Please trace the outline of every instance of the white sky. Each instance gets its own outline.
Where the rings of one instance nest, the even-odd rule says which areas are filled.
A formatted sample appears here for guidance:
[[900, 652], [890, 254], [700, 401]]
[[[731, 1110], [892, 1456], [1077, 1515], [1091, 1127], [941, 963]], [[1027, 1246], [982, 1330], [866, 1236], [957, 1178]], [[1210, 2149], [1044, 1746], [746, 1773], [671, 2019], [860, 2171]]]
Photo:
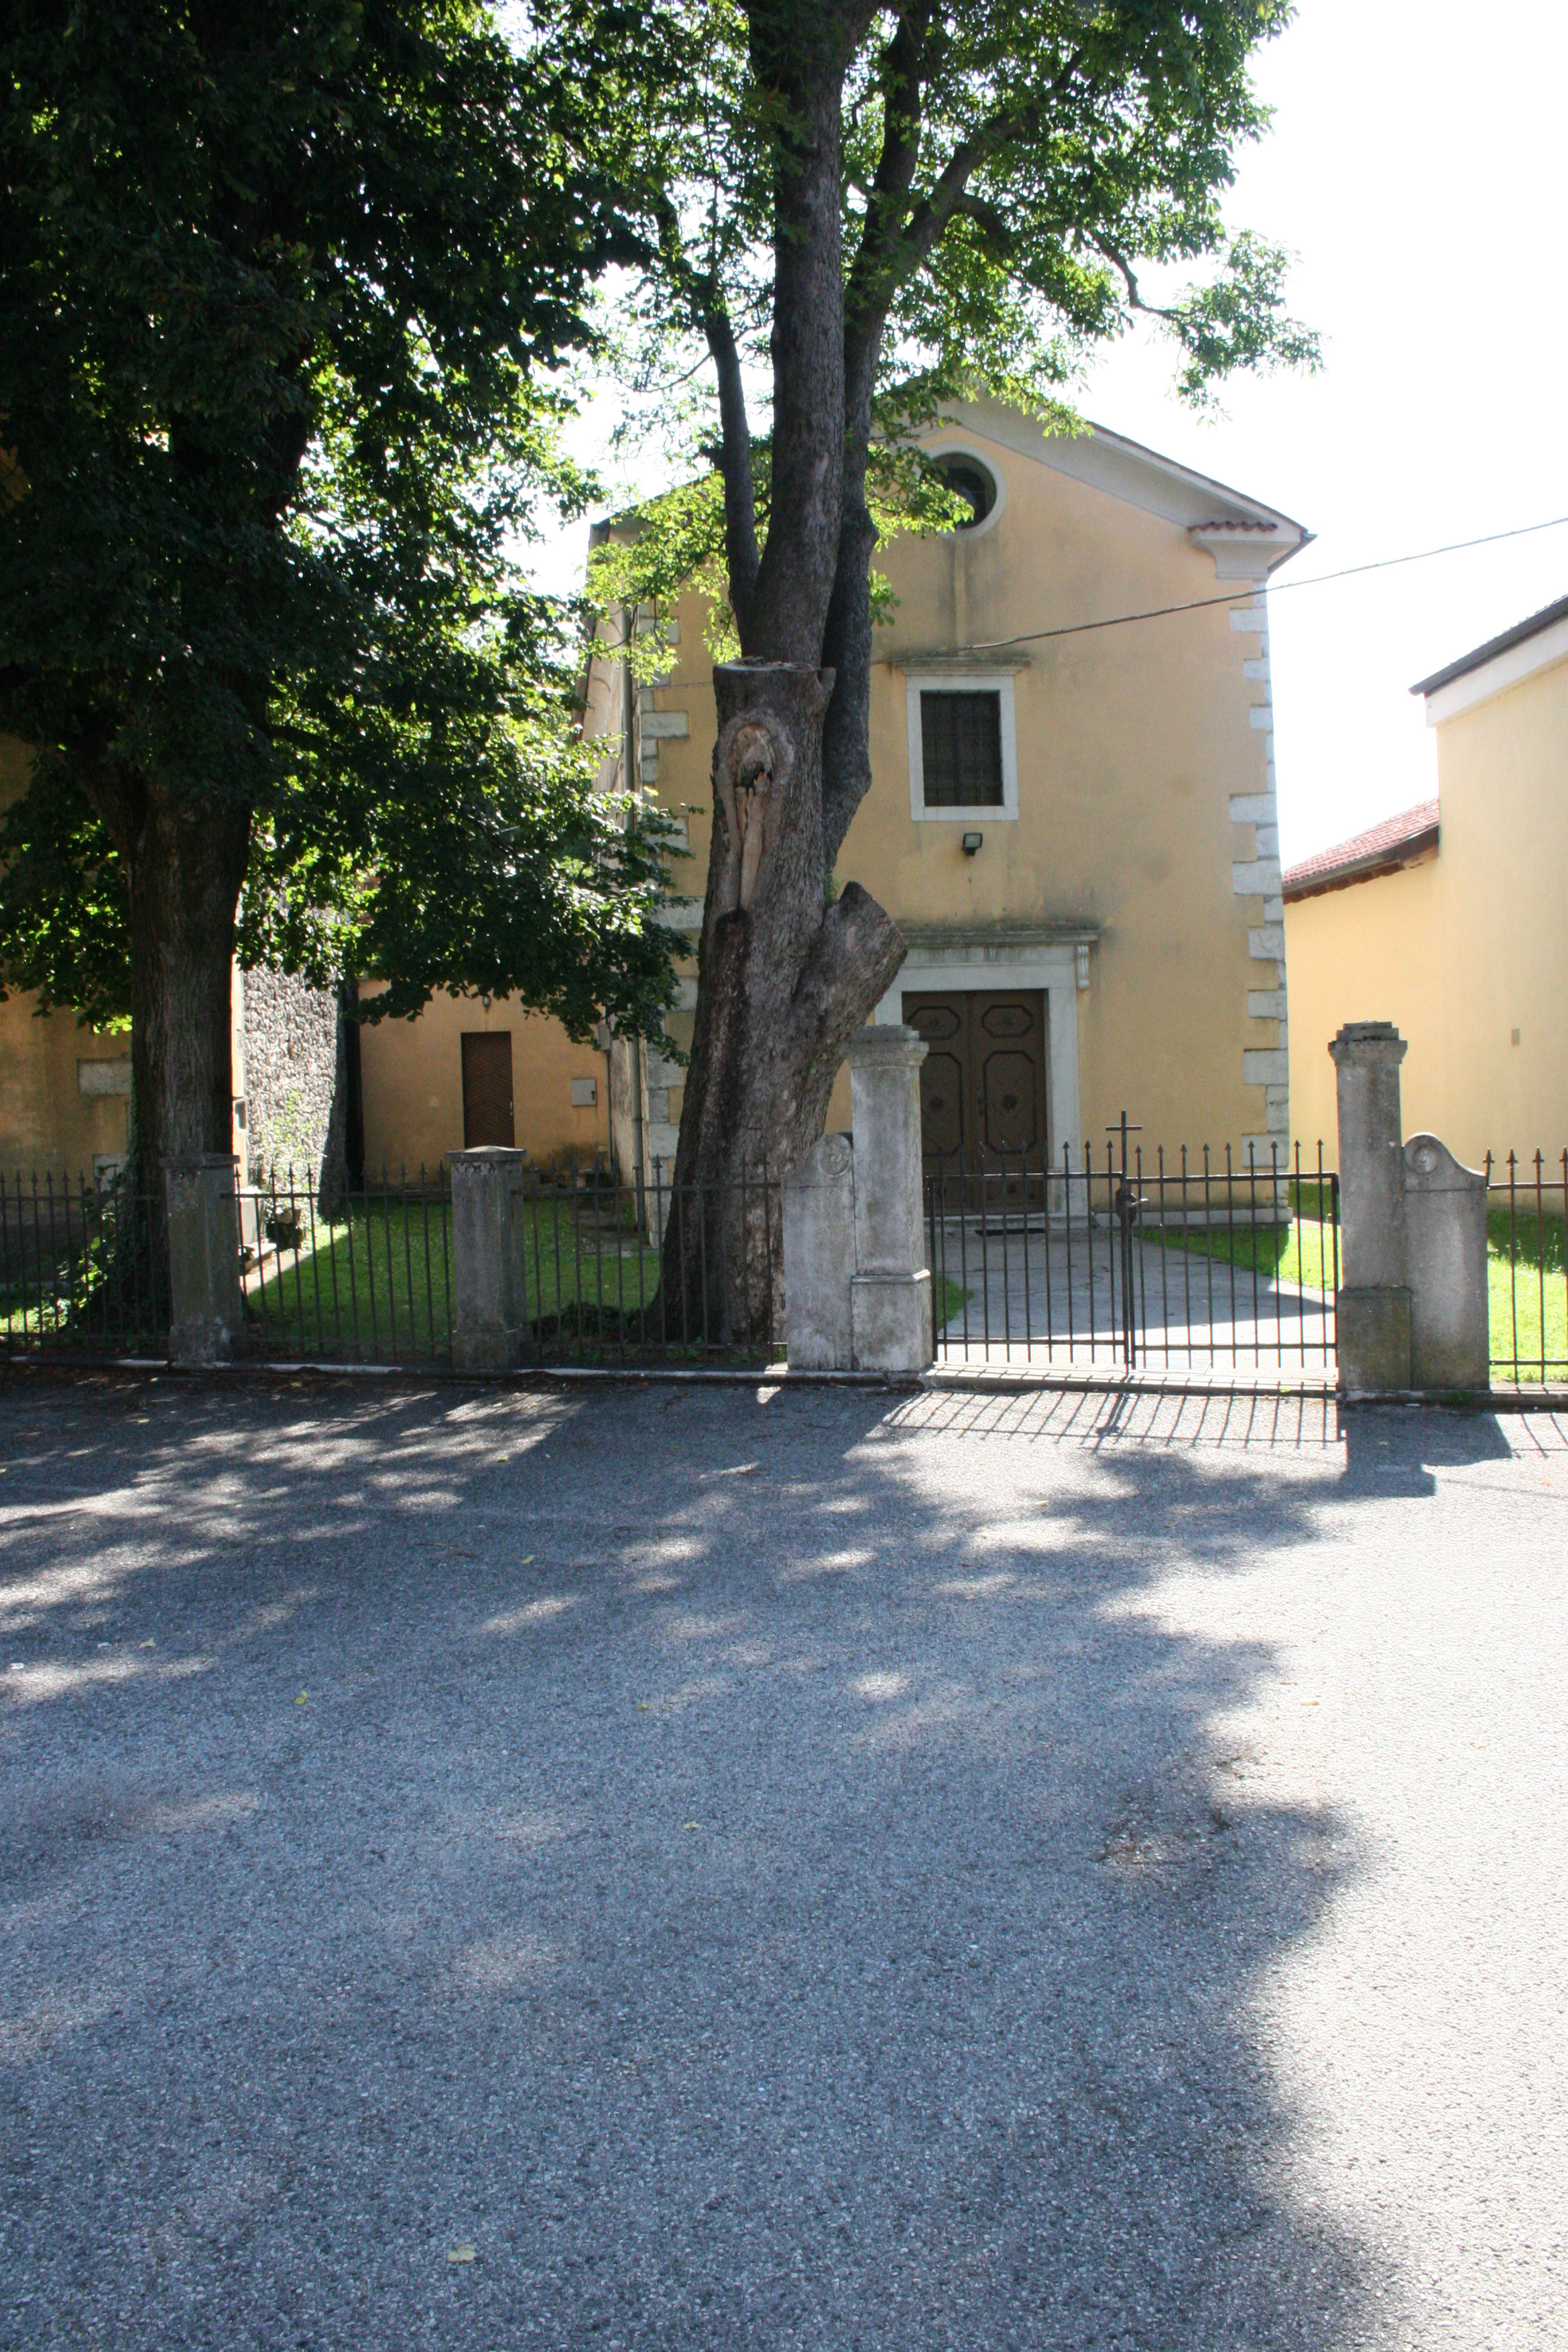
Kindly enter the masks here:
[[[1175, 399], [1170, 347], [1141, 336], [1105, 356], [1080, 394], [1085, 415], [1289, 512], [1317, 535], [1278, 582], [1568, 514], [1568, 334], [1562, 308], [1565, 220], [1562, 96], [1568, 84], [1568, 12], [1559, 0], [1518, 0], [1493, 14], [1459, 0], [1301, 0], [1298, 21], [1260, 58], [1256, 79], [1276, 112], [1273, 134], [1245, 159], [1227, 214], [1297, 253], [1290, 301], [1323, 336], [1325, 362], [1318, 375], [1233, 383], [1221, 418], [1196, 418]], [[1436, 793], [1433, 741], [1409, 683], [1568, 591], [1568, 529], [1382, 574], [1278, 597], [1271, 633], [1283, 856], [1288, 862]], [[580, 580], [587, 530], [580, 526], [539, 550], [540, 579], [563, 589]], [[603, 425], [591, 415], [581, 436], [588, 455]]]

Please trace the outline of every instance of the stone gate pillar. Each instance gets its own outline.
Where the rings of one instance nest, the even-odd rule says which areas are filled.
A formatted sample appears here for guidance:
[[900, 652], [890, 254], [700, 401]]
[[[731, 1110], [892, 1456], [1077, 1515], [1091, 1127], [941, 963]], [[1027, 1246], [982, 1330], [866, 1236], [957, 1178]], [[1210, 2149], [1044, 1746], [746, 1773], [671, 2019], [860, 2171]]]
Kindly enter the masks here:
[[849, 1044], [853, 1140], [855, 1271], [852, 1287], [852, 1359], [857, 1369], [910, 1373], [925, 1370], [934, 1360], [932, 1288], [926, 1252], [922, 1172], [919, 1070], [928, 1048], [911, 1028], [891, 1025], [864, 1028]]
[[1406, 1391], [1412, 1386], [1411, 1307], [1406, 1244], [1405, 1172], [1401, 1117], [1400, 1066], [1407, 1048], [1393, 1023], [1375, 1021], [1346, 1024], [1328, 1047], [1337, 1073], [1343, 1280], [1336, 1302], [1337, 1349], [1341, 1384], [1349, 1391]]
[[523, 1222], [523, 1177], [528, 1156], [522, 1150], [484, 1146], [450, 1156], [453, 1210], [453, 1368], [459, 1371], [499, 1371], [512, 1369], [521, 1359], [527, 1325], [526, 1258]]
[[171, 1307], [170, 1360], [173, 1365], [201, 1367], [228, 1361], [244, 1345], [244, 1309], [240, 1274], [236, 1157], [226, 1153], [197, 1153], [172, 1157], [164, 1161]]
[[791, 1369], [847, 1370], [852, 1367], [852, 1287], [855, 1268], [855, 1194], [852, 1149], [850, 1138], [836, 1133], [821, 1136], [783, 1183], [782, 1235], [788, 1361]]
[[1422, 1132], [1404, 1145], [1407, 1267], [1411, 1292], [1412, 1384], [1420, 1391], [1477, 1392], [1490, 1388], [1490, 1297], [1487, 1234], [1488, 1181], [1485, 1171], [1464, 1168], [1435, 1136]]

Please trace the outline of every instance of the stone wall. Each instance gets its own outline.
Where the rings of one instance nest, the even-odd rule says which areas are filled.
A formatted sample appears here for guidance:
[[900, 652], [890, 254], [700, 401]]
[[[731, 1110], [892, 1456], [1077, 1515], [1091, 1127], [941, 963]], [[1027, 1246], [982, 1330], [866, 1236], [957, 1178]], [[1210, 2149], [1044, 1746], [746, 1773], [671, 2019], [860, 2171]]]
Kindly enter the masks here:
[[293, 1168], [297, 1179], [309, 1181], [319, 1199], [330, 1201], [340, 1193], [344, 1183], [346, 1078], [342, 1028], [335, 993], [313, 988], [298, 977], [257, 969], [235, 976], [243, 993], [244, 1092], [246, 1108], [244, 1173], [252, 1183]]

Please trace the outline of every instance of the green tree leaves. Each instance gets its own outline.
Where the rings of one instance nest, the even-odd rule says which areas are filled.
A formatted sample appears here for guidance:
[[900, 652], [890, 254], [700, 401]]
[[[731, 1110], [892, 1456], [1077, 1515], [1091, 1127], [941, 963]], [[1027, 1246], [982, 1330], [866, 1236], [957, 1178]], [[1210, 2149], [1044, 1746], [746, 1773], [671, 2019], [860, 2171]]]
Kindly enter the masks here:
[[6, 816], [0, 888], [0, 979], [102, 1016], [131, 1009], [128, 915], [150, 797], [174, 803], [196, 829], [224, 807], [255, 822], [241, 940], [327, 979], [346, 971], [388, 975], [398, 1011], [439, 982], [513, 990], [584, 1026], [592, 1003], [653, 1028], [668, 992], [666, 943], [653, 923], [661, 844], [623, 803], [594, 799], [591, 767], [573, 748], [573, 656], [556, 614], [522, 590], [515, 559], [540, 499], [580, 507], [588, 487], [560, 454], [558, 362], [589, 341], [583, 289], [608, 250], [604, 191], [561, 134], [549, 68], [520, 62], [472, 0], [18, 0], [0, 45], [0, 132], [5, 159], [0, 394], [11, 496], [0, 503], [0, 725], [37, 748], [30, 792]]

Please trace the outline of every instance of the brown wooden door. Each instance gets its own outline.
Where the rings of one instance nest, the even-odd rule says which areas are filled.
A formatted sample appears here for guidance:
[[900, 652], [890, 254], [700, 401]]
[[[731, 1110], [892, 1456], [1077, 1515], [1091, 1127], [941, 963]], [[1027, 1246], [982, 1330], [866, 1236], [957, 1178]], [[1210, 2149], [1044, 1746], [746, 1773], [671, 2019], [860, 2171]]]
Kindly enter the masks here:
[[461, 1039], [465, 1149], [486, 1146], [512, 1147], [515, 1140], [512, 1074], [512, 1040], [509, 1032], [463, 1033]]
[[904, 1018], [927, 1042], [928, 1053], [921, 1072], [923, 1150], [927, 1173], [1040, 1171], [1049, 1152], [1045, 992], [998, 991], [904, 996]]

